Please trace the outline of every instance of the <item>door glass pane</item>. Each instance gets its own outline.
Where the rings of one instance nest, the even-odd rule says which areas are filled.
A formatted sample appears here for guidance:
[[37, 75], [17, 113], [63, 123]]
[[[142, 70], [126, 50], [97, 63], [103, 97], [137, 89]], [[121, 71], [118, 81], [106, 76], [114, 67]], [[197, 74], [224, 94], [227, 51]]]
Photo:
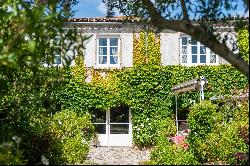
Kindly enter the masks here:
[[197, 55], [192, 55], [192, 63], [197, 63]]
[[94, 124], [95, 128], [95, 131], [99, 134], [106, 134], [106, 124]]
[[210, 55], [210, 63], [216, 63], [216, 56], [217, 55], [214, 54]]
[[92, 122], [95, 123], [106, 123], [106, 111], [104, 111], [97, 109], [92, 109], [91, 111], [90, 109], [90, 113], [92, 116]]
[[110, 123], [129, 123], [129, 107], [125, 106], [118, 106], [120, 107], [111, 108], [110, 111]]
[[110, 46], [118, 46], [118, 38], [110, 38]]
[[193, 45], [197, 45], [197, 41], [196, 41], [193, 39], [191, 39], [191, 44]]
[[110, 134], [129, 134], [129, 124], [111, 124], [110, 127]]
[[200, 55], [200, 63], [206, 63], [206, 55]]
[[206, 54], [206, 47], [204, 46], [200, 46], [200, 54]]
[[99, 46], [107, 46], [107, 38], [99, 38]]
[[118, 64], [118, 56], [110, 56], [110, 64]]

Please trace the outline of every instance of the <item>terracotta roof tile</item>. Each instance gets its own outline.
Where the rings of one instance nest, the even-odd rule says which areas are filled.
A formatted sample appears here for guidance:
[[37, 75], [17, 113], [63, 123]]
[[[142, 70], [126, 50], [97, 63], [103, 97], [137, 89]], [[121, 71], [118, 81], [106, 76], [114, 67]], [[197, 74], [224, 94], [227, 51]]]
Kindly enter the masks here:
[[118, 16], [114, 17], [104, 17], [88, 18], [70, 18], [65, 21], [69, 22], [138, 22], [143, 20], [142, 18], [130, 16]]
[[[86, 18], [69, 18], [65, 21], [70, 22], [138, 22], [145, 21], [147, 20], [140, 17], [128, 16], [116, 16], [114, 17], [104, 17]], [[236, 17], [228, 17], [230, 18], [226, 18], [208, 19], [195, 19], [192, 21], [204, 21], [202, 20], [209, 21], [222, 21], [229, 20], [227, 21], [241, 19], [248, 21], [249, 21], [249, 17], [244, 17], [240, 18]]]

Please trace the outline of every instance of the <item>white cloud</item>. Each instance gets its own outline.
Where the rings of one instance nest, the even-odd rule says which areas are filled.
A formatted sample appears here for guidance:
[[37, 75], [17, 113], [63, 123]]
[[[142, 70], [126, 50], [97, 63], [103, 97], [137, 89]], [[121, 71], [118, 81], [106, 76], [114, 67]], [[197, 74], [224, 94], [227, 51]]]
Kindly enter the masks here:
[[[101, 2], [100, 1], [97, 7], [97, 10], [101, 12], [102, 14], [106, 15], [107, 13], [107, 7], [105, 3]], [[113, 11], [114, 11], [115, 16], [121, 16], [122, 15], [116, 7]]]
[[106, 14], [107, 12], [107, 8], [105, 4], [106, 3], [100, 2], [97, 7], [97, 10], [101, 12], [102, 14]]

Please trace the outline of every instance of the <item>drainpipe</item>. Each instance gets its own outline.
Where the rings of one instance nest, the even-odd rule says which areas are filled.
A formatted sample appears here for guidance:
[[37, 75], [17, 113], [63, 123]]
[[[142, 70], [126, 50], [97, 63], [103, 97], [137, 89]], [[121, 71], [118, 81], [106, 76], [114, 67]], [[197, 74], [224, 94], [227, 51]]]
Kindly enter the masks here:
[[146, 29], [145, 33], [146, 31], [145, 36], [145, 45], [146, 55], [145, 55], [147, 58], [147, 54], [148, 42], [148, 26], [147, 24], [145, 28]]
[[177, 117], [178, 110], [177, 103], [178, 105], [177, 100], [177, 94], [175, 94], [176, 106], [176, 122], [177, 134], [178, 137], [178, 115]]
[[207, 84], [207, 81], [205, 77], [203, 76], [201, 76], [200, 79], [200, 101], [204, 100], [204, 86], [206, 82]]

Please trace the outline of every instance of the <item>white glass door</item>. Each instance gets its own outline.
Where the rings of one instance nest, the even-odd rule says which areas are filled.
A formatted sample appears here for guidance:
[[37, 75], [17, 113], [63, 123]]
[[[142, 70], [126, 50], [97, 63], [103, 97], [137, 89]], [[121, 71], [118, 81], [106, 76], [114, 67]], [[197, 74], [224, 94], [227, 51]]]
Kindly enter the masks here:
[[97, 145], [100, 146], [132, 146], [132, 134], [131, 117], [131, 113], [129, 107], [125, 106], [120, 106], [118, 107], [112, 108], [106, 112], [98, 110], [92, 111], [93, 118], [93, 122], [96, 128], [96, 132], [98, 133], [98, 138]]
[[98, 146], [108, 146], [108, 135], [107, 120], [106, 118], [108, 114], [108, 112], [99, 110], [97, 109], [95, 109], [91, 111], [92, 117], [92, 121], [95, 127], [97, 134], [97, 142], [95, 144]]
[[131, 121], [130, 111], [129, 107], [125, 106], [118, 106], [120, 107], [111, 108], [109, 112], [108, 127], [109, 125], [109, 146], [132, 146], [132, 142]]

